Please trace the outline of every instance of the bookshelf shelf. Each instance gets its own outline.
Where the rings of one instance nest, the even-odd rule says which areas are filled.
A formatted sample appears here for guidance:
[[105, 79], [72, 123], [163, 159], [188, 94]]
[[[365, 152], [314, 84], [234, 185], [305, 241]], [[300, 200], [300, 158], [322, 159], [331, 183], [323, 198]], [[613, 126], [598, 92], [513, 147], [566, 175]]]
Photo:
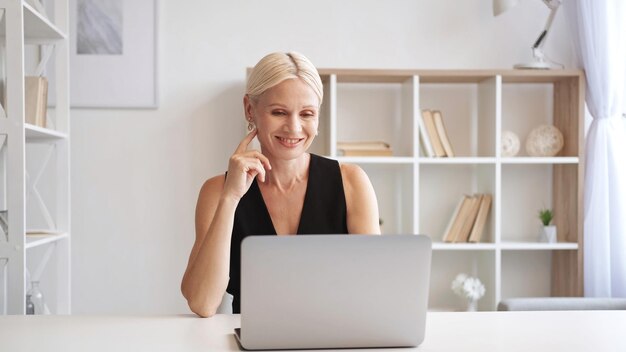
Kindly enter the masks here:
[[579, 164], [579, 157], [513, 157], [511, 158], [502, 158], [501, 161], [504, 164]]
[[25, 248], [28, 249], [37, 247], [46, 244], [51, 243], [62, 240], [68, 238], [69, 234], [60, 232], [58, 233], [39, 234], [35, 235], [27, 234], [26, 239]]
[[25, 123], [25, 136], [27, 141], [35, 143], [38, 142], [46, 142], [61, 139], [68, 139], [68, 134], [41, 127]]
[[442, 165], [451, 164], [449, 165], [458, 164], [496, 164], [496, 158], [492, 157], [444, 157], [440, 158], [432, 157], [420, 157], [417, 161], [421, 164], [435, 164]]
[[[450, 283], [460, 271], [479, 277], [486, 287], [485, 297], [479, 301], [479, 310], [495, 310], [501, 299], [514, 296], [580, 296], [582, 292], [582, 261], [583, 249], [582, 204], [583, 164], [584, 73], [578, 70], [402, 70], [334, 69], [318, 69], [324, 83], [324, 102], [320, 110], [320, 133], [311, 151], [343, 162], [359, 164], [370, 177], [378, 199], [383, 234], [427, 234], [433, 239], [433, 257], [429, 306], [447, 310], [462, 310], [458, 298], [450, 291]], [[491, 207], [479, 243], [443, 243], [443, 235], [463, 195], [488, 194], [492, 196]], [[422, 109], [440, 110], [454, 157], [428, 157], [422, 147]], [[553, 124], [564, 134], [564, 149], [556, 157], [532, 157], [524, 153], [524, 139], [533, 128], [545, 124]], [[391, 146], [394, 157], [342, 157], [338, 152], [338, 141], [383, 141]], [[554, 209], [559, 242], [554, 244], [536, 242], [539, 223], [535, 213], [544, 206]], [[501, 133], [507, 129], [520, 137], [521, 150], [517, 157], [502, 157], [500, 150]], [[529, 283], [529, 275], [538, 277], [539, 283]]]
[[[24, 42], [27, 44], [38, 44], [51, 43], [64, 40], [66, 39], [66, 33], [48, 19], [41, 14], [29, 4], [25, 1], [19, 1], [18, 4], [20, 3], [23, 8], [24, 30]], [[7, 32], [5, 26], [0, 26], [0, 37], [5, 37]]]
[[435, 250], [464, 250], [462, 251], [469, 250], [496, 250], [497, 247], [495, 243], [453, 243], [437, 242], [433, 242], [432, 249]]
[[341, 156], [335, 158], [340, 162], [362, 164], [414, 164], [414, 158], [410, 157], [378, 157], [374, 156], [370, 157], [347, 157]]
[[578, 243], [568, 242], [549, 243], [533, 242], [527, 241], [529, 242], [519, 241], [521, 242], [506, 241], [499, 244], [499, 247], [503, 250], [578, 250]]

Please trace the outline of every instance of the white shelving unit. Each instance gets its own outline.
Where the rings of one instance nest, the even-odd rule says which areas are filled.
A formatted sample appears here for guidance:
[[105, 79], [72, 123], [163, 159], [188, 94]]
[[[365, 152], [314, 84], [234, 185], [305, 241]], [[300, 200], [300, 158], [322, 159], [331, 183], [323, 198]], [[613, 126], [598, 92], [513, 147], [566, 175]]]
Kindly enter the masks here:
[[[319, 69], [325, 88], [325, 101], [320, 112], [320, 134], [310, 151], [345, 162], [360, 164], [369, 176], [377, 193], [384, 233], [427, 234], [433, 238], [433, 263], [430, 308], [440, 310], [460, 310], [464, 305], [450, 290], [451, 282], [459, 271], [478, 276], [485, 285], [487, 293], [479, 302], [479, 310], [494, 310], [501, 299], [513, 296], [577, 296], [582, 294], [582, 221], [584, 74], [578, 70], [538, 71], [504, 70], [377, 70]], [[472, 193], [492, 193], [492, 207], [481, 243], [442, 243], [443, 232], [460, 197]], [[421, 109], [437, 109], [441, 111], [457, 158], [432, 158], [421, 155], [418, 126]], [[555, 124], [565, 136], [565, 148], [555, 157], [528, 157], [524, 151], [524, 140], [531, 129], [542, 124]], [[382, 140], [392, 144], [393, 157], [337, 157], [337, 141]], [[541, 207], [553, 207], [559, 233], [556, 245], [538, 241], [539, 222], [535, 214]], [[520, 137], [522, 147], [519, 156], [505, 158], [500, 155], [500, 136], [502, 130], [511, 130]]]
[[[34, 278], [39, 280], [48, 306], [53, 314], [69, 314], [71, 309], [70, 234], [70, 189], [69, 58], [68, 32], [69, 28], [69, 11], [68, 0], [55, 0], [49, 17], [41, 13], [32, 5], [23, 0], [0, 0], [0, 7], [4, 12], [0, 27], [0, 38], [3, 49], [0, 63], [3, 67], [2, 84], [7, 99], [2, 102], [7, 115], [0, 118], [0, 210], [8, 210], [8, 233], [0, 232], [0, 314], [25, 314], [25, 296], [30, 284], [27, 280], [27, 269]], [[48, 109], [49, 129], [24, 123], [24, 80], [27, 73], [27, 54], [37, 49], [42, 45], [53, 46], [54, 67], [47, 67], [55, 73], [55, 82], [50, 82], [49, 90], [56, 94], [56, 107]]]

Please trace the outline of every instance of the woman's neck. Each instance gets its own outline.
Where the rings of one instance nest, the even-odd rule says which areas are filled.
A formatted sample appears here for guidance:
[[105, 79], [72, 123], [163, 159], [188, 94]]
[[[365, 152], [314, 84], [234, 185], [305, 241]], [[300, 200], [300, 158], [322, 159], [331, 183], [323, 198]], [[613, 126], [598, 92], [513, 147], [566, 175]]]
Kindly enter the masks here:
[[273, 187], [282, 192], [287, 192], [294, 188], [297, 185], [308, 180], [308, 174], [310, 155], [311, 154], [305, 153], [300, 157], [292, 160], [277, 160], [270, 158], [270, 162], [272, 169], [267, 172], [265, 185]]

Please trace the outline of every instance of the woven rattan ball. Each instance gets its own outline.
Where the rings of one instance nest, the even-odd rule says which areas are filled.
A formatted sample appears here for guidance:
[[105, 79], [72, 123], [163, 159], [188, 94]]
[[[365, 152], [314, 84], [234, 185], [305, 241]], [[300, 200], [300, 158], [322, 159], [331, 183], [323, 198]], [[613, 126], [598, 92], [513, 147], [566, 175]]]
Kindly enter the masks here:
[[531, 156], [556, 156], [563, 147], [564, 143], [563, 134], [554, 126], [550, 125], [541, 125], [531, 131], [526, 140], [526, 152]]
[[517, 155], [519, 151], [520, 147], [520, 141], [517, 135], [510, 131], [502, 131], [501, 138], [501, 157], [512, 157]]

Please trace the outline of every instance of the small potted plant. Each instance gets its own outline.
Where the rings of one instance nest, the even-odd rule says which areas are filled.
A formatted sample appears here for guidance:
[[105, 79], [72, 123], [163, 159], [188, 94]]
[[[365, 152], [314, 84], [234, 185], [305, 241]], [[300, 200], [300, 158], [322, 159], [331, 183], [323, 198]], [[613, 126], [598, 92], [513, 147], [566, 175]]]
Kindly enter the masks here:
[[555, 225], [551, 225], [552, 220], [554, 215], [552, 210], [547, 208], [539, 210], [538, 215], [542, 223], [541, 232], [542, 241], [543, 240], [549, 243], [557, 243], [557, 230]]

